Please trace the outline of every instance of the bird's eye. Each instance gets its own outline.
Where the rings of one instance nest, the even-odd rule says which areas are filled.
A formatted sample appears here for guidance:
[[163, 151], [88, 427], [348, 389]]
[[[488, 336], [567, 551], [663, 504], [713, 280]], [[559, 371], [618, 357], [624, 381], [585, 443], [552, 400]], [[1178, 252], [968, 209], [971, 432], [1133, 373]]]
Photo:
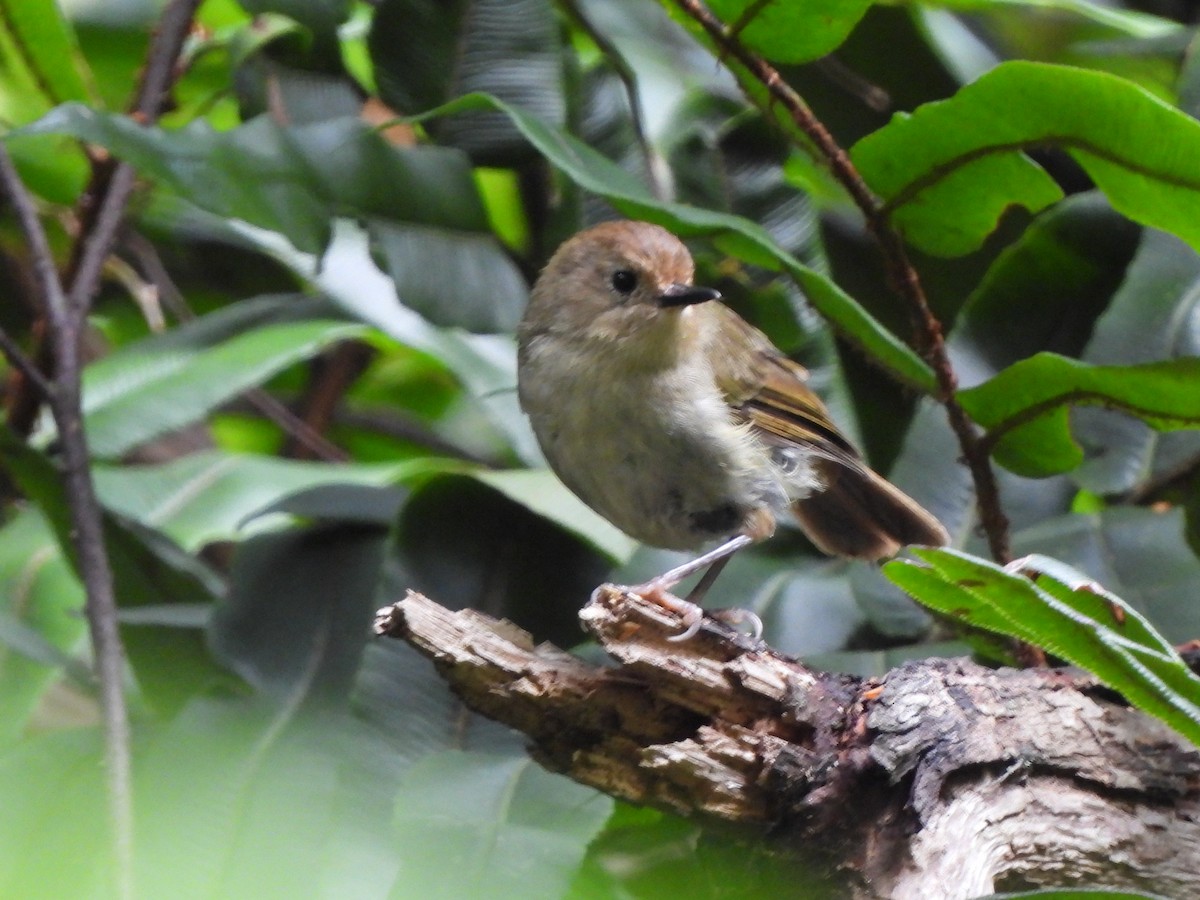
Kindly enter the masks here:
[[613, 288], [618, 292], [622, 294], [629, 294], [637, 287], [637, 275], [632, 271], [624, 269], [616, 271], [612, 276], [611, 283]]

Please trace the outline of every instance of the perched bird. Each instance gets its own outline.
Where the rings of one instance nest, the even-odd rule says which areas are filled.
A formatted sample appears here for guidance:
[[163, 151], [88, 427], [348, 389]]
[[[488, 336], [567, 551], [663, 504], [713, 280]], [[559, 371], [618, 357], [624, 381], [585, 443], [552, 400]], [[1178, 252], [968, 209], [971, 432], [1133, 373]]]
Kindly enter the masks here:
[[773, 535], [778, 519], [791, 513], [816, 546], [831, 555], [869, 559], [889, 557], [906, 544], [945, 545], [948, 533], [931, 514], [868, 467], [831, 420], [824, 405], [807, 384], [808, 372], [720, 301], [719, 291], [693, 285], [694, 263], [682, 241], [656, 225], [631, 220], [599, 224], [570, 238], [556, 251], [537, 280], [519, 331], [518, 395], [546, 458], [561, 480], [590, 507], [632, 537], [656, 547], [690, 551], [718, 539], [728, 539], [716, 549], [636, 589], [684, 616], [688, 636], [699, 626], [700, 609], [669, 594], [669, 589], [695, 571], [712, 566], [693, 594], [704, 591], [735, 550]]

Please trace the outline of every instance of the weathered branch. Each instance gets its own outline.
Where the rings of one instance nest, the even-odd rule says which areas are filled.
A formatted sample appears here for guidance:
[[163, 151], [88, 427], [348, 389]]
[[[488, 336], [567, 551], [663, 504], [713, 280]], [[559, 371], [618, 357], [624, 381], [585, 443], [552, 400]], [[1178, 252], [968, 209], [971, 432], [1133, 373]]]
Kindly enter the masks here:
[[738, 34], [749, 18], [730, 28], [713, 15], [700, 0], [674, 0], [681, 10], [701, 27], [724, 57], [736, 60], [767, 93], [772, 102], [780, 104], [859, 209], [880, 248], [890, 284], [906, 304], [913, 323], [918, 347], [933, 368], [938, 386], [937, 400], [945, 409], [975, 487], [980, 518], [993, 558], [1003, 564], [1012, 560], [1008, 521], [1000, 502], [999, 489], [986, 451], [968, 416], [956, 399], [957, 379], [947, 354], [941, 323], [932, 312], [919, 277], [908, 256], [903, 240], [892, 226], [886, 211], [851, 161], [848, 153], [841, 147], [800, 96], [771, 65], [741, 44]]
[[535, 646], [523, 631], [474, 611], [450, 612], [417, 593], [379, 612], [377, 632], [405, 639], [430, 658], [467, 705], [526, 733], [543, 764], [615, 796], [693, 816], [808, 854], [820, 846], [851, 876], [857, 896], [947, 900], [985, 895], [1003, 884], [1054, 885], [1086, 883], [1184, 896], [1200, 896], [1200, 751], [1161, 724], [1122, 704], [1088, 676], [1056, 670], [989, 670], [965, 660], [932, 660], [906, 665], [877, 680], [822, 674], [713, 622], [692, 641], [671, 643], [679, 624], [658, 606], [606, 585], [580, 617], [619, 667], [589, 665], [549, 645]]

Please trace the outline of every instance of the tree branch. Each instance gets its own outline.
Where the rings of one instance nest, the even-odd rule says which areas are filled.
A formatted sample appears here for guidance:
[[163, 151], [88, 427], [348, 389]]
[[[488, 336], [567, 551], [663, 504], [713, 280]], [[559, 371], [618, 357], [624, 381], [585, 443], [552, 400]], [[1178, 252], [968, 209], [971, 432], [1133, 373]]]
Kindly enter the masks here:
[[892, 227], [882, 204], [862, 178], [846, 153], [795, 90], [764, 60], [746, 49], [738, 38], [738, 28], [728, 28], [698, 0], [674, 0], [679, 8], [702, 28], [724, 57], [734, 59], [765, 89], [772, 100], [780, 104], [860, 210], [881, 251], [890, 284], [905, 302], [914, 326], [917, 345], [933, 369], [938, 383], [938, 401], [943, 405], [974, 482], [980, 518], [993, 558], [1003, 564], [1012, 560], [1008, 522], [1001, 505], [998, 486], [987, 455], [975, 428], [955, 397], [958, 384], [946, 351], [942, 326], [930, 309], [919, 276], [909, 259], [902, 239]]
[[605, 585], [580, 615], [586, 627], [618, 665], [614, 668], [590, 665], [549, 645], [534, 646], [527, 633], [475, 611], [450, 612], [417, 593], [378, 612], [376, 633], [404, 639], [432, 660], [467, 706], [525, 732], [544, 765], [622, 799], [694, 817], [754, 840], [770, 839], [780, 851], [810, 857], [815, 846], [854, 881], [857, 897], [940, 900], [990, 894], [1005, 877], [1033, 887], [1079, 883], [1194, 897], [1200, 889], [1200, 752], [1164, 725], [1121, 704], [1089, 676], [1062, 670], [989, 670], [962, 659], [912, 662], [877, 680], [821, 673], [709, 620], [694, 640], [672, 643], [679, 622], [658, 605]]
[[[99, 284], [104, 262], [110, 253], [135, 181], [132, 166], [122, 163], [104, 172], [112, 163], [102, 164], [94, 174], [93, 186], [100, 186], [92, 216], [85, 217], [68, 289], [64, 293], [49, 246], [30, 197], [18, 177], [5, 150], [0, 147], [0, 179], [17, 213], [33, 262], [49, 326], [54, 363], [53, 388], [47, 398], [59, 432], [75, 556], [86, 594], [86, 611], [100, 691], [105, 737], [109, 806], [114, 842], [118, 896], [134, 897], [132, 771], [129, 722], [123, 687], [125, 660], [118, 626], [112, 573], [105, 544], [102, 514], [92, 479], [81, 405], [81, 336], [87, 314]], [[148, 52], [147, 62], [136, 96], [134, 114], [145, 121], [154, 121], [171, 83], [175, 64], [199, 0], [174, 0], [166, 7]]]

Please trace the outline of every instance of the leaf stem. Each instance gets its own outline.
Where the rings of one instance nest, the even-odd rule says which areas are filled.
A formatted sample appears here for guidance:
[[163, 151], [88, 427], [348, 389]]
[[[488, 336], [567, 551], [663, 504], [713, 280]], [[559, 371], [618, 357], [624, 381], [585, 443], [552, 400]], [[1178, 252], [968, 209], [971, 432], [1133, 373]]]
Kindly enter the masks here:
[[945, 409], [975, 486], [980, 519], [994, 560], [1004, 564], [1012, 559], [1008, 521], [1001, 506], [998, 484], [978, 432], [956, 399], [957, 381], [946, 350], [942, 326], [930, 308], [919, 276], [908, 257], [901, 236], [891, 227], [885, 209], [858, 172], [846, 153], [801, 97], [770, 64], [744, 47], [735, 32], [714, 16], [700, 0], [674, 0], [680, 9], [701, 27], [724, 57], [735, 59], [766, 90], [771, 100], [780, 104], [860, 210], [881, 251], [890, 285], [907, 304], [919, 350], [933, 368], [938, 384], [937, 400]]

